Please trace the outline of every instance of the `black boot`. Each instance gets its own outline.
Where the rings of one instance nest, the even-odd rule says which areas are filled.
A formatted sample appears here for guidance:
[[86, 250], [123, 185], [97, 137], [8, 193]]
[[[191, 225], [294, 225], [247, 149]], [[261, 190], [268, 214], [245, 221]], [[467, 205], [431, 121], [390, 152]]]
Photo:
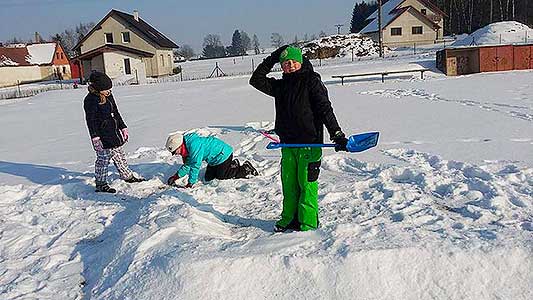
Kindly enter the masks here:
[[259, 174], [258, 172], [252, 165], [249, 161], [245, 161], [242, 166], [246, 171], [246, 173], [254, 176], [258, 176]]
[[124, 182], [131, 183], [136, 183], [145, 181], [147, 180], [141, 177], [137, 177], [133, 175], [129, 178], [124, 180], [126, 181]]
[[96, 182], [96, 187], [95, 191], [97, 192], [110, 193], [116, 193], [116, 191], [115, 189], [110, 187], [106, 182]]

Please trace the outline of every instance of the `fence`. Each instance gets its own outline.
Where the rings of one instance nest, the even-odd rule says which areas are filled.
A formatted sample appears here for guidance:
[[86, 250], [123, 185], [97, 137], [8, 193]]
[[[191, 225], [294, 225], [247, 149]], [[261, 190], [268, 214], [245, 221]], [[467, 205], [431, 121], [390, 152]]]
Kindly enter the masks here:
[[11, 99], [31, 97], [44, 92], [55, 90], [73, 89], [78, 87], [78, 83], [71, 81], [57, 81], [53, 82], [49, 82], [38, 84], [32, 84], [24, 85], [18, 84], [17, 86], [13, 87], [4, 88], [0, 89], [0, 100], [4, 100]]

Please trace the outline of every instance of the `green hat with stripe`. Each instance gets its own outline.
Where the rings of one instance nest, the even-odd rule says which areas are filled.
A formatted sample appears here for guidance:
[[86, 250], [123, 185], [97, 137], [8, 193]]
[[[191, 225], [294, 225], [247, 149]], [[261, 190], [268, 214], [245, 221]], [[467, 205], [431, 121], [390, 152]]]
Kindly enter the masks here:
[[290, 46], [285, 49], [280, 55], [279, 60], [281, 64], [285, 61], [290, 60], [298, 61], [299, 63], [303, 63], [303, 61], [302, 50], [299, 48]]

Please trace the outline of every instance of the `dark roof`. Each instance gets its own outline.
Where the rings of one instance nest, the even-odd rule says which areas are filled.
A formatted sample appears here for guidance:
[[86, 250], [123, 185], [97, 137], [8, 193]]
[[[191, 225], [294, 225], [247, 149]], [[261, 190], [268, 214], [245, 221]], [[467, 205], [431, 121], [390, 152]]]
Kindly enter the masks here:
[[157, 30], [152, 26], [139, 17], [139, 21], [135, 20], [133, 15], [113, 9], [112, 11], [123, 19], [129, 24], [143, 33], [154, 42], [161, 47], [168, 48], [178, 48], [178, 45], [177, 45], [163, 34]]
[[428, 0], [418, 0], [428, 7], [434, 12], [443, 16], [448, 17], [448, 15], [442, 11], [439, 7], [430, 1]]
[[128, 47], [120, 45], [110, 44], [106, 44], [76, 57], [73, 59], [88, 59], [99, 55], [105, 52], [110, 52], [121, 51], [134, 54], [145, 57], [152, 57], [155, 55], [152, 53], [148, 52]]
[[28, 51], [26, 47], [0, 47], [0, 66], [28, 66], [32, 65], [27, 61], [29, 55]]
[[98, 29], [105, 20], [112, 16], [118, 16], [118, 19], [124, 21], [125, 25], [129, 25], [135, 29], [138, 32], [145, 36], [147, 40], [148, 40], [162, 48], [179, 48], [179, 46], [141, 18], [139, 16], [139, 21], [136, 21], [133, 15], [113, 9], [109, 13], [84, 36], [77, 45], [73, 47], [73, 50], [76, 50], [80, 48], [82, 43], [95, 31]]

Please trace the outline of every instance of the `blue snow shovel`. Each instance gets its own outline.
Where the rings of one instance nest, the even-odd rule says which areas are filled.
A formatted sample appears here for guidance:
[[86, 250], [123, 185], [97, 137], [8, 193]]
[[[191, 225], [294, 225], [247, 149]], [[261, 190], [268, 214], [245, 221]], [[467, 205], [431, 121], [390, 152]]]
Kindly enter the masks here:
[[[347, 151], [352, 153], [364, 151], [377, 145], [379, 136], [379, 132], [370, 132], [368, 133], [358, 134], [350, 136], [348, 140], [347, 147]], [[338, 145], [334, 144], [287, 144], [281, 143], [271, 142], [267, 145], [267, 149], [289, 148], [312, 147], [334, 147]]]

